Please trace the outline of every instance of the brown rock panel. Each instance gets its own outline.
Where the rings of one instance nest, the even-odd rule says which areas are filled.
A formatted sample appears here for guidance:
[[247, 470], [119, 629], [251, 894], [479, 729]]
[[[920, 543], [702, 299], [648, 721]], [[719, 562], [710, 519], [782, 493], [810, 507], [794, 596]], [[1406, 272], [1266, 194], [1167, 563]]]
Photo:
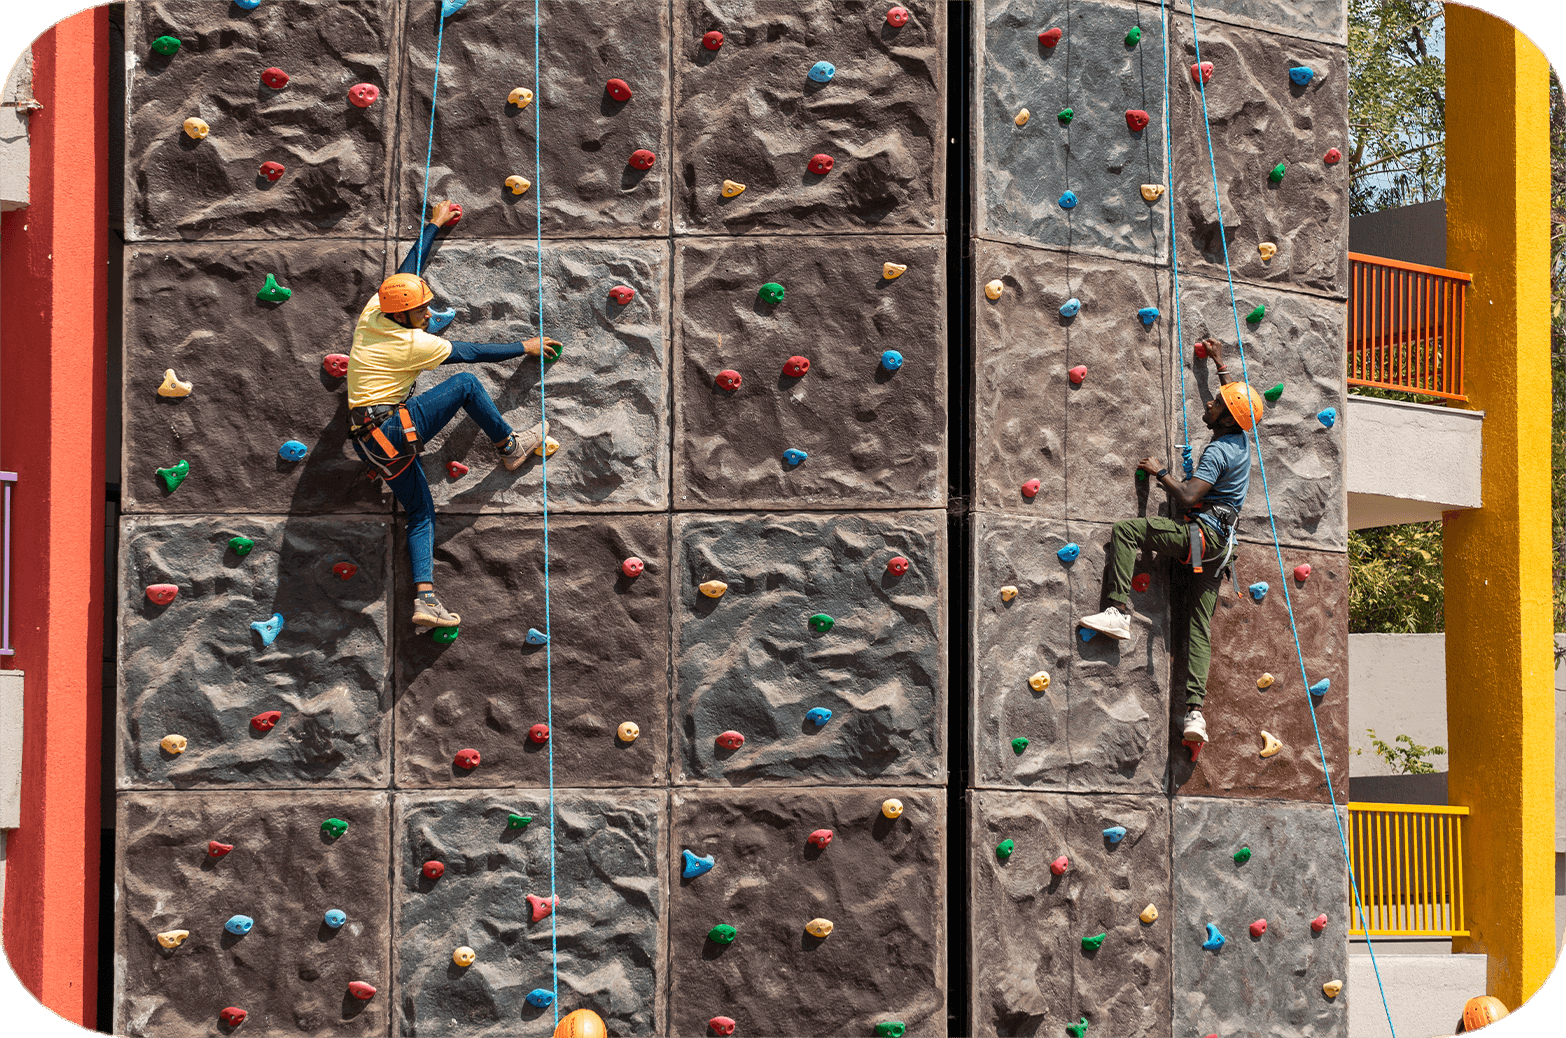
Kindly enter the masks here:
[[[1346, 6], [1338, 0], [1205, 0], [1200, 6], [1201, 15], [1244, 26], [1280, 33], [1295, 34], [1342, 44], [1346, 42]], [[1192, 4], [1175, 0], [1169, 8], [1180, 13], [1180, 20], [1188, 25]]]
[[[946, 492], [946, 370], [943, 243], [937, 238], [858, 237], [804, 240], [681, 241], [676, 249], [677, 404], [675, 420], [675, 501], [678, 508], [765, 508], [928, 507], [944, 505]], [[718, 389], [714, 378], [724, 369], [738, 370], [745, 380], [737, 391]], [[783, 284], [787, 296], [777, 306], [762, 302], [757, 292], [768, 282]], [[783, 374], [783, 365], [794, 354], [810, 360], [808, 372], [798, 379]], [[882, 352], [902, 352], [906, 362], [894, 374], [881, 367]], [[907, 264], [908, 271], [892, 281], [881, 277], [885, 261]], [[790, 447], [807, 451], [808, 461], [791, 466], [782, 457]]]
[[[945, 514], [941, 511], [853, 515], [811, 514], [680, 515], [676, 518], [675, 725], [678, 744], [677, 781], [739, 785], [758, 781], [808, 785], [834, 781], [941, 781], [945, 774], [945, 598], [941, 577], [945, 570]], [[718, 746], [715, 737], [732, 729], [747, 738], [738, 750]], [[911, 569], [900, 577], [886, 572], [887, 561], [898, 554], [911, 560]], [[721, 598], [706, 597], [698, 586], [715, 578], [729, 585]], [[814, 706], [832, 710], [832, 718], [820, 727], [805, 716]], [[820, 613], [834, 618], [830, 631], [814, 631], [808, 619]]]
[[[435, 581], [445, 605], [463, 617], [458, 640], [443, 646], [408, 623], [413, 590], [405, 563], [405, 536], [400, 522], [397, 550], [400, 578], [394, 611], [397, 640], [397, 784], [401, 787], [548, 786], [552, 747], [554, 784], [565, 786], [644, 786], [667, 782], [668, 643], [670, 562], [666, 519], [658, 516], [554, 517], [549, 520], [549, 646], [527, 645], [527, 629], [545, 630], [543, 523], [530, 517], [441, 517], [435, 523]], [[547, 721], [548, 669], [553, 673], [553, 725], [549, 745], [529, 741], [530, 726]], [[454, 765], [455, 753], [467, 747], [481, 752], [480, 767], [469, 770]], [[617, 726], [628, 720], [638, 724], [642, 735], [630, 744], [617, 739]], [[633, 554], [647, 566], [639, 578], [626, 578], [619, 565]]]
[[[1086, 1017], [1090, 1033], [1158, 1036], [1170, 1034], [1170, 939], [1174, 921], [1170, 893], [1169, 805], [1162, 796], [1081, 796], [1046, 793], [983, 791], [976, 795], [973, 821], [971, 934], [973, 1035], [1055, 1035]], [[1102, 834], [1110, 826], [1123, 826], [1128, 832], [1117, 845]], [[1142, 923], [1138, 915], [1151, 902], [1160, 915], [1152, 924]], [[1081, 939], [1103, 933], [1106, 938], [1096, 951], [1084, 949]], [[1056, 877], [1049, 865], [1062, 854], [1069, 858], [1066, 873]], [[1003, 862], [994, 850], [1005, 839], [1013, 840], [1013, 853]]]
[[[386, 598], [390, 577], [390, 526], [383, 518], [124, 517], [121, 521], [119, 668], [120, 732], [118, 780], [121, 787], [385, 785], [389, 777], [389, 673]], [[282, 614], [285, 626], [269, 648], [249, 624]], [[173, 602], [163, 607], [146, 598], [145, 588], [170, 582], [180, 589]], [[260, 732], [249, 723], [253, 716], [274, 709], [283, 715], [272, 730]], [[170, 733], [185, 735], [188, 749], [176, 756], [158, 745]], [[227, 545], [235, 535], [254, 540], [252, 551], [242, 558]], [[358, 566], [351, 578], [343, 581], [332, 569], [341, 561]]]
[[[889, 5], [875, 2], [723, 3], [687, 0], [674, 4], [675, 144], [678, 164], [676, 226], [679, 233], [809, 233], [849, 231], [938, 233], [942, 227], [945, 138], [945, 7], [938, 3], [905, 2], [911, 18], [902, 28], [885, 23]], [[827, 84], [814, 82], [806, 75], [817, 61], [832, 62], [837, 72]], [[810, 174], [806, 165], [817, 152], [832, 156], [835, 166], [825, 175]], [[705, 50], [701, 37], [711, 29], [724, 32], [724, 43], [718, 51]], [[720, 189], [725, 178], [748, 185], [743, 194], [725, 199]]]
[[[118, 797], [115, 954], [116, 1034], [181, 1038], [228, 1033], [218, 1015], [231, 1005], [248, 1012], [242, 1033], [264, 1035], [385, 1035], [396, 996], [392, 986], [388, 887], [390, 812], [385, 792], [249, 792], [120, 793]], [[243, 937], [227, 933], [223, 924], [236, 913], [252, 917], [255, 927]], [[185, 928], [191, 935], [174, 950], [160, 947], [157, 933]], [[348, 822], [348, 833], [335, 840], [322, 836], [321, 823], [334, 817]], [[348, 984], [359, 979], [379, 989], [375, 997], [364, 1002], [348, 994]], [[347, 923], [335, 930], [323, 923], [324, 914], [333, 907], [346, 913]], [[221, 859], [207, 854], [211, 839], [234, 845]]]
[[[394, 7], [369, 0], [321, 0], [309, 3], [269, 3], [252, 10], [197, 0], [158, 0], [127, 5], [127, 84], [126, 181], [126, 239], [378, 236], [388, 220], [387, 191], [391, 173], [388, 149], [397, 86], [391, 72], [397, 17]], [[379, 87], [382, 99], [365, 110], [348, 101], [348, 88], [363, 81]], [[261, 84], [262, 69], [280, 66], [291, 78], [280, 91]], [[199, 142], [183, 133], [183, 122], [192, 116], [209, 123], [210, 134]], [[168, 57], [150, 47], [162, 35], [178, 36], [183, 46]], [[266, 160], [282, 163], [287, 171], [274, 183], [258, 173]]]
[[[708, 1035], [708, 1020], [721, 1014], [737, 1021], [736, 1033], [808, 1036], [873, 1034], [876, 1022], [901, 1020], [910, 1036], [946, 1034], [945, 797], [943, 791], [891, 787], [877, 790], [686, 791], [675, 794], [666, 868], [670, 871], [670, 1035]], [[684, 850], [716, 859], [713, 869], [693, 879], [680, 879]], [[707, 939], [708, 932], [718, 923], [736, 927], [738, 937], [727, 947]], [[828, 918], [835, 926], [825, 939], [808, 935], [804, 925], [815, 918]], [[902, 801], [905, 811], [895, 822], [881, 815], [881, 801], [890, 795]], [[834, 831], [833, 841], [822, 851], [811, 847], [806, 838], [821, 827]]]
[[[529, 237], [536, 232], [537, 208], [542, 203], [546, 236], [662, 236], [669, 232], [669, 184], [674, 166], [669, 147], [668, 9], [662, 4], [638, 5], [633, 16], [559, 0], [541, 3], [535, 55], [534, 5], [473, 2], [446, 19], [440, 45], [440, 80], [432, 146], [429, 138], [440, 2], [413, 0], [407, 4], [405, 88], [401, 103], [399, 233], [416, 234], [423, 218], [417, 209], [425, 188], [425, 160], [429, 150], [428, 197], [432, 201], [448, 197], [463, 204], [462, 230], [483, 237]], [[605, 90], [610, 78], [624, 79], [634, 92], [630, 100], [616, 103]], [[627, 164], [633, 150], [652, 150], [658, 158], [651, 170], [641, 171]], [[507, 102], [515, 87], [532, 89], [535, 100], [525, 109]], [[503, 184], [511, 175], [521, 175], [533, 185], [519, 196]]]

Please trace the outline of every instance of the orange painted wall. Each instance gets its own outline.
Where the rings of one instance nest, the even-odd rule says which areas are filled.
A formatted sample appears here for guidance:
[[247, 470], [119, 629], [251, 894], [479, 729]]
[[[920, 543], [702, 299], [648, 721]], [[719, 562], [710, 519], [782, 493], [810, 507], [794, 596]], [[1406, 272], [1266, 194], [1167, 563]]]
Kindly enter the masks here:
[[108, 9], [101, 6], [62, 21], [34, 43], [34, 95], [42, 107], [30, 115], [30, 208], [4, 214], [0, 238], [0, 465], [19, 474], [13, 497], [12, 642], [17, 651], [11, 666], [26, 671], [22, 819], [7, 841], [4, 942], [13, 969], [45, 1005], [71, 1020], [92, 1028], [96, 1018], [103, 550], [106, 375], [108, 129], [106, 103], [110, 62]]

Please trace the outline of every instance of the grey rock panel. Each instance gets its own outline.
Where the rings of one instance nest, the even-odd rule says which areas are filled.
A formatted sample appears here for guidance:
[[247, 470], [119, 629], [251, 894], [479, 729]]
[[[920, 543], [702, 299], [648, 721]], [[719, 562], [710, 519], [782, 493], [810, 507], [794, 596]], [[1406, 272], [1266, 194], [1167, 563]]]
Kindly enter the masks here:
[[[350, 786], [386, 785], [391, 771], [386, 748], [390, 735], [386, 600], [390, 576], [389, 522], [374, 518], [128, 517], [121, 520], [119, 668], [120, 731], [118, 781], [121, 788], [213, 785], [292, 786], [319, 784]], [[285, 626], [269, 648], [249, 624], [282, 614]], [[180, 589], [172, 604], [160, 607], [144, 596], [147, 585], [172, 582]], [[250, 725], [251, 717], [272, 709], [283, 714], [276, 727], [263, 734]], [[169, 733], [185, 735], [189, 747], [180, 755], [168, 754], [158, 744]], [[242, 558], [227, 546], [233, 536], [250, 537], [256, 545]], [[338, 561], [358, 565], [347, 581], [332, 571]]]
[[[676, 781], [738, 785], [762, 781], [807, 785], [843, 780], [943, 782], [945, 774], [945, 569], [945, 512], [911, 512], [858, 515], [681, 515], [675, 519]], [[717, 747], [715, 737], [726, 730], [739, 731], [747, 740], [737, 751]], [[724, 580], [729, 590], [718, 600], [704, 596], [697, 585], [712, 579]], [[886, 572], [886, 562], [897, 554], [910, 559], [911, 569], [899, 578]], [[836, 621], [827, 633], [813, 631], [807, 618], [823, 612]], [[818, 705], [834, 712], [820, 728], [804, 715]]]
[[[873, 1034], [875, 1023], [900, 1019], [911, 1036], [946, 1035], [945, 792], [894, 788], [857, 789], [681, 791], [673, 796], [672, 834], [665, 863], [670, 874], [669, 962], [672, 1035], [705, 1036], [710, 1018], [723, 1014], [737, 1021], [736, 1033], [807, 1036]], [[714, 869], [690, 880], [680, 879], [684, 849], [715, 859]], [[738, 937], [727, 947], [706, 938], [717, 923], [734, 926]], [[804, 925], [814, 918], [830, 919], [834, 930], [824, 939], [808, 935]], [[886, 796], [900, 799], [905, 811], [895, 822], [882, 816], [881, 803]], [[819, 851], [806, 842], [812, 832], [823, 827], [835, 833], [831, 844]]]
[[[1197, 7], [1201, 16], [1277, 33], [1296, 34], [1340, 44], [1347, 44], [1347, 4], [1342, 0], [1207, 0]], [[1192, 4], [1175, 0], [1170, 6], [1171, 13], [1178, 12], [1181, 20], [1188, 26]]]
[[[1220, 229], [1200, 93], [1188, 70], [1197, 57], [1189, 19], [1177, 19], [1172, 29], [1171, 63], [1182, 72], [1170, 82], [1175, 124], [1173, 163], [1182, 174], [1173, 192], [1181, 269], [1223, 277], [1225, 234], [1230, 265], [1239, 280], [1307, 288], [1340, 297], [1348, 292], [1348, 162], [1326, 165], [1323, 157], [1329, 148], [1347, 149], [1347, 60], [1345, 48], [1237, 28], [1198, 18], [1201, 58], [1216, 66], [1206, 91], [1207, 118], [1211, 124], [1224, 235]], [[1312, 67], [1317, 75], [1307, 87], [1294, 86], [1287, 71], [1297, 64]], [[1275, 259], [1264, 263], [1257, 249], [1260, 242], [1277, 244]], [[1268, 174], [1279, 161], [1288, 167], [1283, 181], [1273, 184]]]
[[[200, 0], [160, 0], [131, 4], [126, 14], [127, 94], [126, 163], [135, 175], [126, 177], [126, 240], [336, 237], [378, 234], [388, 219], [389, 150], [397, 85], [391, 70], [397, 12], [388, 5], [364, 0], [264, 4], [252, 11]], [[379, 87], [382, 98], [366, 110], [349, 103], [348, 88], [363, 81]], [[278, 91], [261, 84], [261, 70], [280, 66], [292, 79]], [[192, 140], [181, 128], [189, 117], [203, 118], [212, 128], [205, 140]], [[176, 55], [164, 56], [150, 46], [161, 35], [175, 35], [183, 43]], [[273, 183], [258, 173], [266, 160], [284, 164], [284, 177]]]
[[[1169, 804], [1162, 796], [1091, 796], [983, 791], [976, 794], [972, 830], [970, 946], [976, 958], [972, 975], [972, 1034], [984, 1036], [1063, 1034], [1065, 1026], [1086, 1018], [1090, 1033], [1157, 1036], [1170, 1034], [1170, 944], [1171, 932]], [[1128, 833], [1117, 845], [1102, 835], [1111, 826], [1123, 826]], [[994, 850], [1006, 838], [1015, 842], [1010, 858], [1002, 862]], [[1106, 937], [1097, 951], [1084, 950], [1081, 939], [1103, 933]], [[1069, 858], [1067, 872], [1056, 877], [1049, 865], [1062, 854]], [[1138, 917], [1148, 903], [1157, 907], [1160, 916], [1149, 925]]]
[[[668, 506], [669, 452], [666, 324], [668, 251], [663, 243], [578, 241], [545, 244], [543, 331], [564, 346], [557, 360], [545, 366], [545, 386], [539, 387], [540, 361], [528, 357], [498, 364], [442, 366], [421, 376], [415, 390], [424, 392], [460, 371], [474, 373], [514, 429], [526, 430], [539, 422], [541, 394], [549, 414], [550, 434], [562, 444], [548, 465], [549, 507], [559, 511], [652, 510]], [[463, 242], [466, 216], [449, 242], [438, 247], [426, 272], [439, 306], [457, 309], [458, 316], [442, 334], [450, 340], [515, 343], [538, 334], [540, 289], [535, 244], [530, 241]], [[460, 413], [443, 432], [429, 439], [422, 460], [438, 509], [451, 512], [542, 511], [543, 462], [535, 456], [514, 473], [506, 472], [477, 424]], [[612, 300], [610, 288], [631, 287], [637, 295], [624, 307]], [[473, 468], [457, 480], [447, 475], [446, 462], [456, 460]]]
[[[940, 239], [867, 237], [680, 242], [676, 251], [677, 373], [675, 500], [677, 508], [751, 508], [942, 507], [946, 498], [946, 444], [945, 253]], [[761, 302], [758, 290], [769, 281], [783, 285], [787, 296], [776, 306]], [[724, 369], [738, 370], [744, 380], [738, 391], [719, 390], [714, 379]], [[782, 374], [785, 361], [796, 354], [811, 361], [807, 374], [796, 379]], [[902, 353], [906, 361], [894, 374], [881, 367], [882, 352], [889, 349]], [[909, 270], [891, 281], [882, 277], [884, 261], [906, 264]], [[790, 447], [807, 451], [808, 459], [795, 467], [782, 458]]]
[[[884, 21], [889, 5], [873, 2], [718, 2], [687, 0], [676, 3], [673, 52], [675, 87], [676, 229], [681, 234], [766, 232], [807, 234], [848, 231], [939, 233], [943, 225], [945, 162], [945, 5], [923, 1], [902, 4], [911, 14], [908, 24], [896, 29]], [[835, 77], [823, 85], [806, 77], [814, 63], [825, 60], [835, 65]], [[806, 165], [817, 152], [830, 155], [836, 164], [826, 175], [810, 174]], [[724, 45], [716, 52], [703, 48], [702, 35], [714, 29], [724, 32]], [[721, 189], [725, 178], [748, 185], [741, 195], [724, 199]]]
[[[395, 602], [397, 640], [397, 784], [401, 787], [548, 786], [552, 762], [555, 784], [568, 786], [659, 785], [667, 782], [668, 657], [670, 560], [667, 519], [661, 516], [555, 517], [549, 522], [549, 646], [531, 646], [525, 641], [528, 628], [545, 629], [542, 521], [530, 517], [438, 517], [435, 529], [435, 577], [444, 605], [463, 616], [458, 640], [443, 646], [408, 623], [413, 589], [403, 557], [403, 530], [397, 548], [401, 584]], [[551, 669], [553, 696], [552, 746], [530, 742], [529, 728], [546, 721]], [[466, 747], [480, 751], [480, 767], [469, 770], [454, 765], [455, 754]], [[644, 560], [646, 570], [636, 579], [624, 577], [619, 565], [632, 554]], [[617, 727], [624, 721], [635, 721], [642, 734], [630, 744], [616, 738]]]
[[[550, 0], [540, 5], [539, 52], [535, 54], [534, 5], [473, 2], [446, 20], [440, 44], [440, 77], [432, 145], [430, 118], [441, 4], [432, 0], [412, 0], [407, 5], [405, 88], [401, 102], [399, 233], [417, 234], [429, 150], [428, 200], [450, 198], [463, 204], [462, 231], [485, 237], [528, 237], [536, 232], [538, 206], [543, 206], [544, 234], [552, 236], [660, 236], [668, 233], [671, 170], [668, 11], [664, 4], [639, 4], [633, 17], [599, 16], [580, 4]], [[616, 103], [605, 90], [610, 78], [624, 79], [634, 92], [631, 100]], [[653, 151], [658, 159], [649, 171], [636, 170], [627, 161], [637, 149]], [[508, 95], [516, 86], [533, 90], [536, 99], [525, 109], [508, 103]], [[503, 182], [516, 174], [533, 183], [525, 193], [516, 196]]]
[[[1327, 802], [1328, 795], [1316, 738], [1318, 726], [1338, 804], [1348, 801], [1348, 563], [1346, 554], [1288, 549], [1283, 553], [1285, 577], [1280, 577], [1276, 554], [1270, 543], [1241, 542], [1237, 559], [1242, 588], [1260, 580], [1270, 584], [1263, 601], [1224, 594], [1213, 620], [1214, 659], [1203, 709], [1211, 739], [1193, 766], [1183, 745], [1172, 745], [1171, 785], [1180, 793], [1207, 796], [1259, 797]], [[1310, 684], [1327, 678], [1331, 685], [1322, 697], [1307, 696], [1283, 592], [1287, 587]], [[1265, 729], [1283, 742], [1283, 750], [1269, 758], [1260, 758]], [[1292, 570], [1304, 561], [1313, 567], [1306, 582], [1295, 581]], [[1274, 675], [1274, 684], [1262, 691], [1255, 685], [1265, 672]], [[1178, 661], [1176, 680], [1184, 681]]]
[[[1173, 880], [1175, 907], [1172, 942], [1175, 1034], [1264, 1034], [1281, 1036], [1342, 1036], [1347, 1034], [1347, 989], [1335, 999], [1326, 998], [1321, 986], [1332, 979], [1346, 980], [1348, 883], [1340, 844], [1330, 807], [1181, 798], [1173, 806]], [[1227, 941], [1217, 952], [1202, 950], [1208, 922], [1216, 925]], [[1261, 938], [1251, 938], [1248, 928], [1256, 919], [1267, 919], [1267, 930]], [[1330, 925], [1321, 933], [1312, 932], [1309, 920], [1326, 912]], [[1246, 845], [1253, 854], [1244, 864], [1235, 864], [1233, 854]]]
[[[302, 241], [273, 244], [146, 243], [129, 247], [126, 263], [122, 508], [128, 512], [384, 512], [387, 506], [375, 486], [358, 478], [366, 468], [347, 443], [345, 380], [331, 377], [321, 368], [324, 355], [349, 351], [354, 323], [386, 272], [382, 248], [355, 242]], [[164, 398], [155, 392], [169, 367], [195, 388], [187, 398]], [[183, 459], [190, 461], [190, 476], [171, 493], [153, 471]], [[294, 293], [285, 303], [265, 303], [255, 299], [269, 272]], [[278, 449], [289, 439], [302, 441], [311, 451], [302, 462], [283, 462]]]
[[[388, 888], [390, 814], [387, 794], [374, 792], [252, 791], [118, 794], [114, 1034], [179, 1038], [228, 1033], [218, 1014], [228, 1005], [247, 1010], [242, 1032], [263, 1035], [386, 1035], [396, 995], [392, 984]], [[243, 937], [227, 934], [223, 924], [236, 913], [251, 916], [255, 927]], [[185, 928], [191, 935], [175, 949], [161, 948], [157, 933]], [[334, 841], [322, 835], [321, 824], [330, 817], [348, 822], [348, 833]], [[379, 989], [368, 1002], [350, 996], [347, 985], [358, 979]], [[324, 914], [333, 907], [346, 913], [347, 922], [336, 931], [323, 923]], [[208, 841], [230, 843], [235, 849], [219, 859], [208, 856]]]
[[[1139, 186], [1165, 183], [1162, 37], [1156, 8], [1130, 3], [987, 0], [976, 13], [975, 32], [983, 34], [978, 74], [979, 119], [975, 165], [982, 179], [975, 224], [977, 235], [1027, 240], [1080, 253], [1101, 253], [1160, 259], [1168, 257], [1168, 201], [1145, 202]], [[1127, 110], [1144, 110], [1151, 119], [1145, 130], [1132, 131], [1125, 120]], [[1040, 44], [1038, 33], [1053, 26], [1065, 31], [1054, 49]], [[1139, 45], [1126, 44], [1125, 37], [1134, 24], [1144, 29]], [[1069, 188], [1079, 203], [1068, 211], [1058, 201]], [[1014, 123], [1022, 107], [1032, 115], [1023, 127]], [[1068, 107], [1075, 117], [1065, 124], [1057, 116]]]
[[[551, 943], [558, 945], [559, 1015], [584, 1007], [599, 1013], [612, 1034], [666, 1034], [662, 953], [665, 928], [660, 863], [666, 859], [664, 795], [630, 790], [607, 791], [557, 790], [552, 854], [549, 799], [542, 791], [487, 790], [451, 795], [398, 793], [393, 875], [398, 1013], [391, 1033], [410, 1036], [509, 1036], [553, 1034], [554, 1010], [528, 1006], [525, 995], [537, 988], [555, 990]], [[559, 906], [553, 915], [532, 923], [528, 895], [548, 899], [552, 884]], [[451, 953], [464, 945], [476, 951], [476, 962], [465, 969], [454, 964]], [[430, 859], [445, 863], [445, 873], [433, 882], [420, 871]], [[523, 829], [508, 829], [508, 813], [533, 817]]]

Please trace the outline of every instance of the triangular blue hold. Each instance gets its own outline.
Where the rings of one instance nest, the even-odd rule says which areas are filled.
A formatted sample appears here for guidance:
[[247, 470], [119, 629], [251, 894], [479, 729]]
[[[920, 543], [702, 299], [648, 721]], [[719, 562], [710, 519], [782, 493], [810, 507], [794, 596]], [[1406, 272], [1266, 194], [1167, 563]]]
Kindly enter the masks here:
[[1075, 207], [1078, 202], [1077, 196], [1072, 191], [1068, 190], [1057, 200], [1060, 207], [1068, 210]]
[[784, 451], [783, 456], [786, 463], [792, 466], [796, 466], [808, 459], [808, 452], [795, 448], [790, 448]]
[[1075, 542], [1068, 543], [1057, 551], [1057, 555], [1062, 562], [1071, 562], [1078, 558], [1080, 553], [1080, 548]]
[[1337, 413], [1335, 407], [1328, 407], [1319, 412], [1317, 416], [1318, 420], [1326, 427], [1332, 427], [1335, 423]]
[[1060, 315], [1068, 318], [1076, 316], [1081, 307], [1081, 303], [1079, 299], [1072, 297], [1064, 304], [1059, 309]]
[[448, 18], [463, 8], [468, 0], [443, 0], [442, 4], [441, 13], [442, 19]]
[[1091, 628], [1079, 627], [1079, 636], [1084, 643], [1088, 642], [1098, 633]]
[[1103, 836], [1111, 841], [1111, 843], [1117, 844], [1127, 835], [1127, 830], [1121, 826], [1114, 826], [1103, 830]]
[[263, 646], [271, 646], [284, 626], [284, 619], [281, 614], [275, 613], [269, 620], [251, 622], [250, 627], [261, 635]]
[[1217, 928], [1215, 924], [1210, 923], [1206, 924], [1207, 934], [1207, 938], [1202, 945], [1202, 949], [1210, 951], [1217, 951], [1226, 943], [1226, 939]]
[[553, 993], [546, 989], [538, 988], [528, 993], [525, 997], [527, 1003], [536, 1008], [546, 1008], [553, 1004], [555, 997]]
[[425, 330], [432, 334], [438, 334], [451, 324], [456, 315], [455, 309], [440, 310], [432, 308], [429, 311], [429, 318]]
[[1306, 86], [1311, 82], [1314, 76], [1314, 70], [1309, 67], [1303, 66], [1289, 68], [1289, 75], [1294, 84], [1300, 86]]
[[1254, 600], [1259, 602], [1264, 598], [1269, 588], [1268, 582], [1257, 582], [1250, 585], [1248, 589]]
[[1330, 679], [1324, 678], [1309, 686], [1308, 690], [1311, 695], [1318, 696], [1324, 695], [1330, 689]]
[[806, 715], [806, 719], [817, 726], [823, 725], [829, 721], [833, 714], [831, 710], [823, 707], [816, 707], [807, 711]]
[[1145, 307], [1138, 310], [1138, 315], [1142, 322], [1146, 326], [1151, 326], [1160, 315], [1160, 311], [1155, 307]]
[[710, 855], [703, 857], [697, 856], [687, 848], [683, 852], [683, 861], [682, 878], [689, 879], [697, 877], [711, 870], [715, 865], [715, 859]]
[[526, 642], [531, 645], [542, 645], [548, 643], [548, 636], [534, 628], [529, 628], [526, 635]]

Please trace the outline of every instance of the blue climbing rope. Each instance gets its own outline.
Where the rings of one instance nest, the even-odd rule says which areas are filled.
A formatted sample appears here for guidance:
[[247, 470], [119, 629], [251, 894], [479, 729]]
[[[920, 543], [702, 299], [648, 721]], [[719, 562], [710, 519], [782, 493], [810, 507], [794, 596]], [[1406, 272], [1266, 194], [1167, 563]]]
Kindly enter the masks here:
[[[1254, 423], [1251, 432], [1262, 483], [1273, 545], [1303, 684], [1305, 688], [1316, 741], [1343, 856], [1346, 864], [1361, 926], [1366, 930], [1366, 942], [1391, 1036], [1396, 1038], [1386, 994], [1366, 924], [1364, 909], [1331, 779], [1314, 703], [1309, 692], [1310, 683], [1303, 658], [1303, 651], [1288, 589], [1288, 582], [1272, 507], [1259, 433]], [[1244, 350], [1224, 222], [1203, 76], [1201, 72], [1201, 53], [1195, 0], [1191, 0], [1191, 23], [1198, 74], [1194, 77], [1199, 89], [1219, 230], [1237, 346], [1240, 357], [1243, 380], [1249, 385], [1248, 366]], [[1168, 41], [1166, 36], [1165, 49], [1167, 55]]]
[[[421, 202], [418, 223], [422, 237], [423, 222], [428, 211], [427, 202], [428, 196], [429, 174], [431, 165], [436, 112], [438, 101], [438, 87], [444, 26], [447, 13], [443, 8], [439, 19], [437, 43], [432, 89], [431, 110]], [[416, 273], [422, 274], [422, 265], [424, 260], [423, 249], [416, 245]]]
[[1189, 420], [1186, 405], [1185, 368], [1178, 272], [1177, 237], [1175, 225], [1173, 169], [1171, 158], [1172, 122], [1169, 92], [1169, 69], [1167, 13], [1164, 0], [1160, 0], [1161, 29], [1163, 36], [1163, 101], [1165, 120], [1165, 132], [1163, 146], [1167, 200], [1171, 270], [1173, 281], [1173, 314], [1174, 360], [1179, 376], [1182, 419], [1182, 467], [1187, 479], [1193, 475]]

